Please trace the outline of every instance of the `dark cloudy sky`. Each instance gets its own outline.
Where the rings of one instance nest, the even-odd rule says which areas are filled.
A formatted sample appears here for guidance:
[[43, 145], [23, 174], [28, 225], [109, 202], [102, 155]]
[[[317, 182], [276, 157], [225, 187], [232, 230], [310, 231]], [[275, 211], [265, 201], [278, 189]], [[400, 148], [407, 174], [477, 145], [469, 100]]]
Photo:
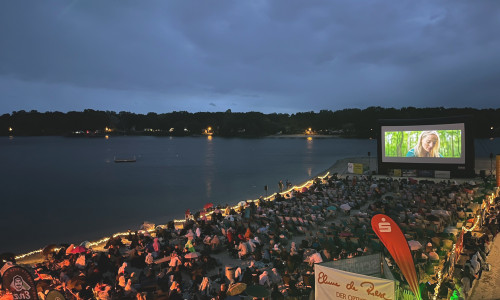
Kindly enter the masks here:
[[392, 1], [272, 0], [129, 1], [73, 0], [25, 1], [5, 0], [0, 2], [0, 113], [9, 113], [15, 110], [62, 111], [92, 109], [135, 112], [206, 111], [251, 111], [292, 113], [302, 111], [336, 110], [346, 108], [426, 106], [497, 108], [500, 101], [500, 1], [425, 1], [403, 0]]

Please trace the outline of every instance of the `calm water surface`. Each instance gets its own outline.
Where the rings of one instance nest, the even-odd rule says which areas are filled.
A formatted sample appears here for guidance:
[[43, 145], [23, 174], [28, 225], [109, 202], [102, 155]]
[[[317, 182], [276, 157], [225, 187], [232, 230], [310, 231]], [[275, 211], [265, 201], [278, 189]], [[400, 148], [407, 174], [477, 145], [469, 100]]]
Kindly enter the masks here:
[[[144, 220], [162, 224], [173, 218], [182, 218], [186, 209], [193, 211], [201, 209], [205, 203], [231, 204], [265, 195], [264, 186], [269, 185], [269, 193], [277, 192], [279, 180], [289, 180], [296, 185], [321, 173], [341, 158], [355, 156], [366, 156], [368, 151], [376, 158], [376, 140], [340, 139], [271, 138], [251, 139], [227, 139], [215, 137], [211, 140], [204, 137], [167, 138], [147, 137], [76, 138], [52, 137], [1, 137], [0, 142], [1, 219], [2, 237], [0, 241], [0, 251], [11, 251], [18, 253], [40, 248], [50, 243], [78, 243], [84, 240], [91, 240], [129, 229], [137, 229]], [[129, 158], [134, 156], [138, 159], [136, 163], [114, 163], [114, 158]]]

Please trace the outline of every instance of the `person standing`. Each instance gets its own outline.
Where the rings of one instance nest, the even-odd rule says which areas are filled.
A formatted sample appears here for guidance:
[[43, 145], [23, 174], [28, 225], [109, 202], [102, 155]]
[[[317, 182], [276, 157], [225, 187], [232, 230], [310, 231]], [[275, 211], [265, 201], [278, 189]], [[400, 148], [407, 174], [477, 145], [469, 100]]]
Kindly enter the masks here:
[[279, 191], [280, 193], [283, 192], [284, 185], [282, 180], [280, 180], [278, 186], [279, 184]]

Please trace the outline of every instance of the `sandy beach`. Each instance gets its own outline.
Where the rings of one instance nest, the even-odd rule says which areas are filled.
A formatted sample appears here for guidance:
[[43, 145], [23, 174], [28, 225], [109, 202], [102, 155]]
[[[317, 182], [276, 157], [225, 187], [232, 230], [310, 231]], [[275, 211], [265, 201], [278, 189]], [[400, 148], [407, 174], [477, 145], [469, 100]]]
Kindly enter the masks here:
[[490, 253], [487, 258], [487, 262], [491, 265], [491, 271], [483, 271], [481, 278], [471, 291], [470, 299], [496, 300], [500, 299], [500, 292], [498, 284], [500, 281], [500, 240], [497, 236], [494, 241], [493, 246]]

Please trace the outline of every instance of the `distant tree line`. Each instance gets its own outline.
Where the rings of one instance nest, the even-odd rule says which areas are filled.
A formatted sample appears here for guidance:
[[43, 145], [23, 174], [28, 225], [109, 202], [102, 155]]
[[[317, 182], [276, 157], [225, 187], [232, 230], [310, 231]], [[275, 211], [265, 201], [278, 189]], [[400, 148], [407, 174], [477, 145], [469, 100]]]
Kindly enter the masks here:
[[105, 133], [105, 129], [109, 128], [109, 134], [130, 135], [171, 135], [175, 136], [198, 135], [202, 134], [206, 128], [211, 127], [214, 135], [229, 137], [257, 137], [278, 134], [297, 134], [304, 133], [309, 127], [314, 134], [337, 135], [343, 137], [370, 138], [377, 138], [377, 119], [414, 119], [468, 115], [472, 116], [474, 133], [476, 138], [488, 138], [500, 136], [500, 109], [446, 108], [441, 107], [433, 108], [425, 108], [405, 107], [400, 109], [376, 107], [369, 107], [365, 109], [323, 110], [319, 112], [301, 112], [293, 114], [249, 112], [243, 113], [232, 112], [228, 110], [224, 112], [202, 112], [192, 113], [184, 111], [177, 111], [159, 114], [152, 112], [145, 114], [139, 114], [128, 112], [99, 111], [87, 109], [82, 112], [71, 111], [66, 113], [59, 112], [17, 111], [0, 116], [0, 135], [36, 136], [45, 135], [73, 135], [77, 132], [91, 135]]

